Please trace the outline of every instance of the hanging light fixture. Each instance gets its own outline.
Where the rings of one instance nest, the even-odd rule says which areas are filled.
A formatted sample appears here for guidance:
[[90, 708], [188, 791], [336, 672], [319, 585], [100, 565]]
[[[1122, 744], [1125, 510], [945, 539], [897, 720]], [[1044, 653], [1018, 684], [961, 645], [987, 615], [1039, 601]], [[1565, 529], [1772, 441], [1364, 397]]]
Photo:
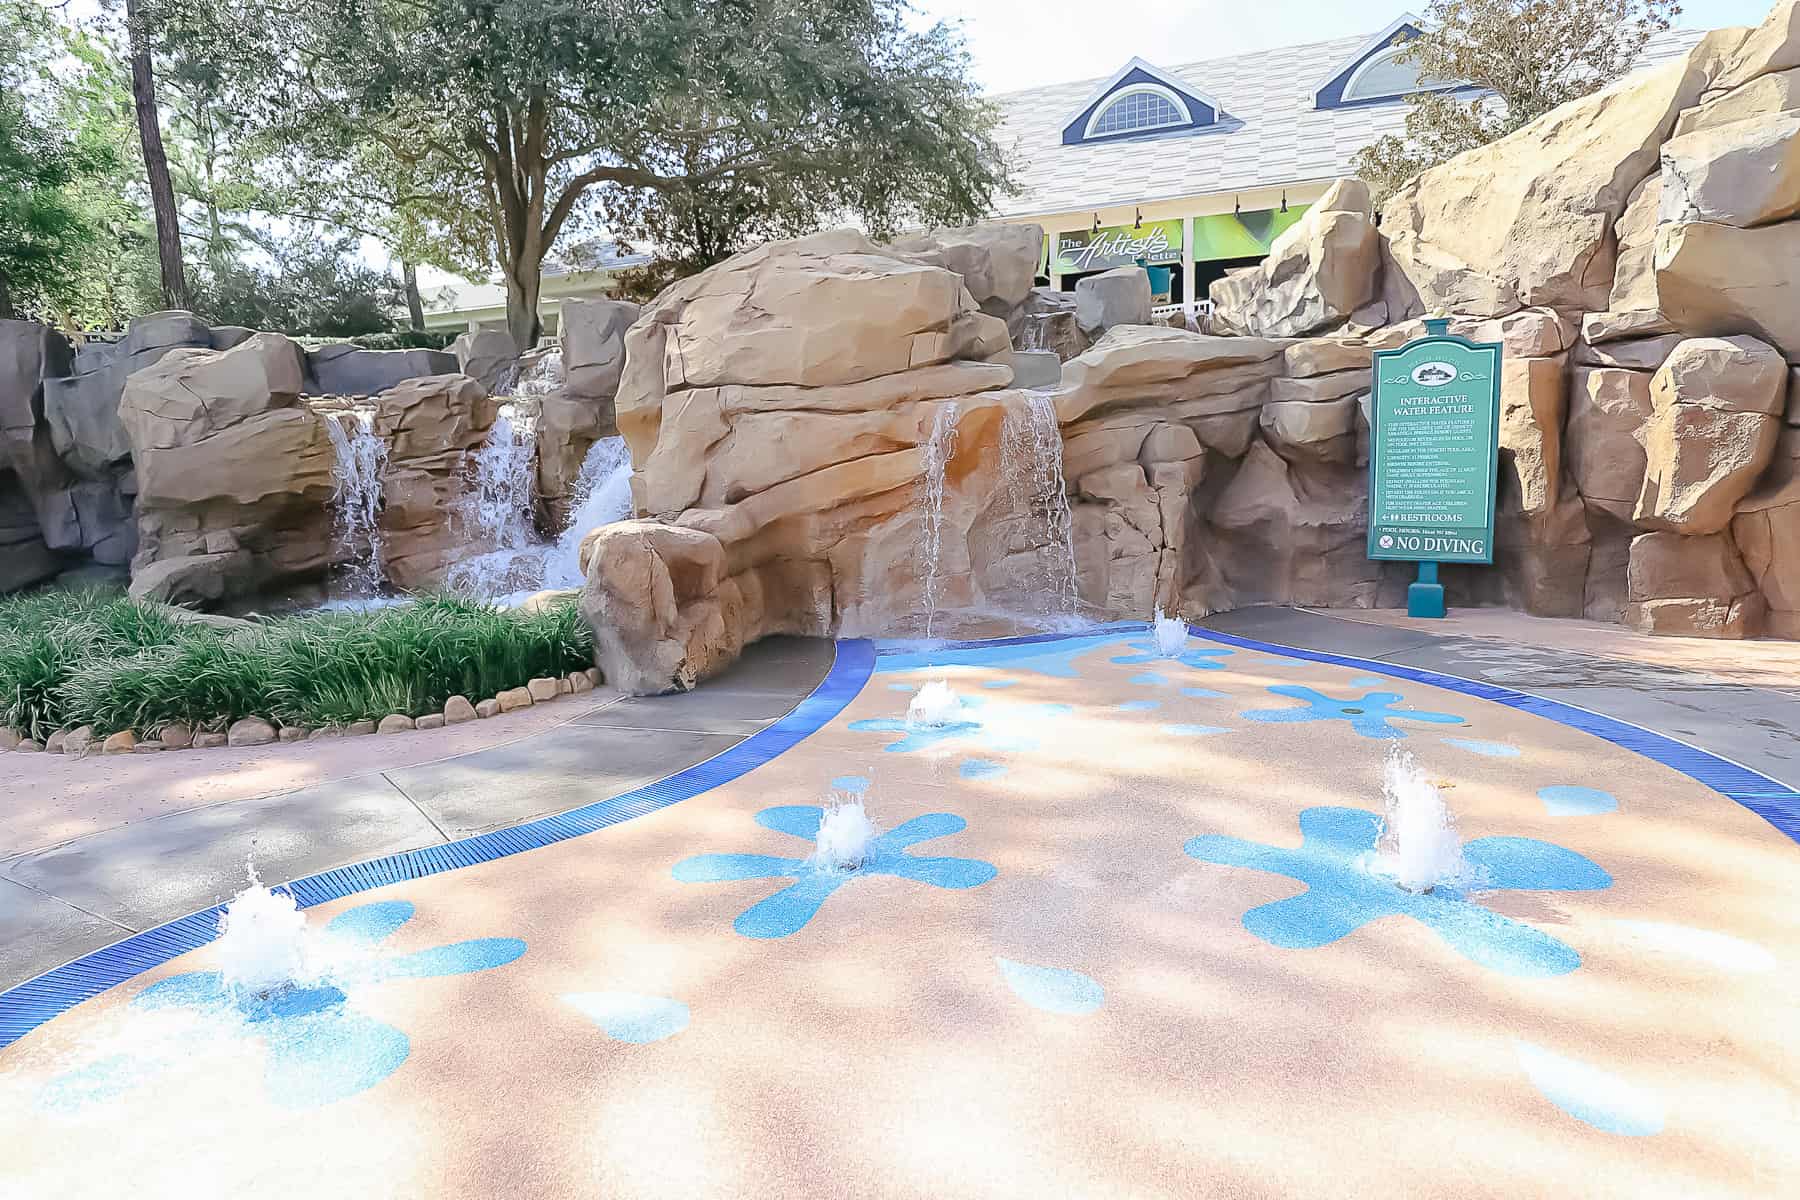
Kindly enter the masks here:
[[1101, 228], [1101, 222], [1099, 212], [1095, 212], [1093, 216], [1093, 221], [1092, 232], [1097, 234]]
[[1284, 189], [1281, 194], [1280, 212], [1285, 213], [1288, 211], [1288, 204], [1286, 191]]
[[1241, 216], [1241, 198], [1234, 195], [1234, 216]]
[[1142, 219], [1141, 206], [1138, 206], [1135, 211], [1134, 224], [1134, 230], [1142, 229]]

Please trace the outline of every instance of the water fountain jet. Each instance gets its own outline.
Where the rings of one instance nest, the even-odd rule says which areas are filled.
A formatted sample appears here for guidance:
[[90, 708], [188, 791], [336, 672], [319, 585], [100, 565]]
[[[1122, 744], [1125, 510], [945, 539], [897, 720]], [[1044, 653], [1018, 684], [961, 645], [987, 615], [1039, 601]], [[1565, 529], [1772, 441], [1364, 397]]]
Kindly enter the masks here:
[[1410, 753], [1391, 747], [1383, 771], [1384, 820], [1369, 868], [1373, 873], [1390, 879], [1408, 892], [1425, 895], [1441, 885], [1464, 887], [1473, 879], [1473, 869], [1463, 856], [1461, 840], [1439, 787], [1425, 773]]
[[306, 920], [292, 896], [263, 887], [252, 864], [248, 866], [249, 885], [229, 902], [219, 921], [218, 956], [223, 984], [230, 990], [243, 997], [265, 996], [293, 986], [306, 977]]
[[941, 728], [964, 720], [964, 706], [961, 698], [943, 679], [927, 682], [914, 696], [909, 705], [906, 718], [908, 725], [917, 728]]
[[1173, 658], [1178, 657], [1186, 645], [1189, 633], [1186, 623], [1178, 618], [1165, 617], [1162, 609], [1157, 607], [1152, 625], [1156, 653], [1163, 658]]
[[812, 862], [822, 870], [845, 871], [858, 869], [866, 860], [869, 846], [878, 832], [867, 815], [861, 796], [848, 793], [833, 793], [822, 812]]

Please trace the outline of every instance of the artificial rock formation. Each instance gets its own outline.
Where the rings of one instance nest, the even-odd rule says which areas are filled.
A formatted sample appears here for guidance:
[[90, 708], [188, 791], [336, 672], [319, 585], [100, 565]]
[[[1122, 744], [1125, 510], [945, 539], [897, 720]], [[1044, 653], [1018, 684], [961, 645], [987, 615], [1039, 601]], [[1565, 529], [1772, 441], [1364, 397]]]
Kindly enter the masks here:
[[133, 564], [132, 595], [181, 603], [212, 603], [288, 576], [322, 573], [331, 560], [332, 446], [321, 419], [300, 402], [303, 373], [300, 349], [280, 334], [259, 334], [229, 350], [178, 349], [128, 378], [120, 407], [139, 484], [137, 519], [140, 547]]
[[[758, 248], [673, 288], [628, 332], [617, 419], [632, 448], [638, 522], [593, 537], [584, 605], [600, 632], [608, 672], [645, 691], [690, 686], [762, 633], [913, 630], [931, 609], [1043, 611], [1071, 572], [1084, 613], [1141, 618], [1158, 605], [1193, 616], [1253, 601], [1361, 607], [1401, 602], [1411, 568], [1364, 557], [1371, 355], [1420, 335], [1424, 311], [1449, 309], [1453, 334], [1504, 346], [1495, 565], [1445, 569], [1453, 603], [1506, 603], [1538, 614], [1619, 619], [1653, 632], [1733, 637], [1800, 626], [1800, 495], [1787, 356], [1800, 357], [1785, 246], [1800, 228], [1789, 165], [1797, 129], [1783, 112], [1800, 53], [1787, 39], [1795, 4], [1782, 3], [1760, 31], [1715, 31], [1685, 58], [1557, 110], [1501, 141], [1424, 173], [1389, 201], [1376, 232], [1354, 181], [1342, 184], [1255, 269], [1225, 281], [1211, 335], [1149, 325], [1137, 271], [1089, 282], [1088, 302], [1028, 291], [1009, 340], [998, 327], [991, 249], [1006, 239], [957, 233], [963, 258], [879, 248], [848, 232]], [[1034, 390], [1011, 378], [1012, 348], [1056, 349], [1061, 379]], [[1063, 486], [1045, 485], [1029, 453], [1035, 431], [1055, 427]], [[1015, 269], [1030, 270], [1022, 237]]]
[[583, 459], [596, 441], [617, 432], [613, 404], [625, 364], [624, 335], [640, 314], [640, 306], [629, 301], [568, 299], [561, 306], [561, 325], [563, 384], [542, 397], [537, 425], [536, 501], [540, 527], [560, 530], [566, 523]]
[[1277, 238], [1262, 265], [1237, 271], [1211, 285], [1214, 331], [1265, 337], [1299, 337], [1338, 327], [1373, 298], [1380, 246], [1368, 187], [1358, 179], [1339, 180], [1292, 226]]
[[458, 505], [467, 488], [468, 456], [480, 447], [497, 418], [498, 404], [478, 382], [458, 373], [409, 380], [377, 397], [372, 431], [388, 446], [381, 477], [382, 503], [379, 523], [383, 572], [392, 585], [404, 590], [426, 589], [443, 582], [451, 566], [462, 558], [494, 549], [479, 542], [456, 520]]

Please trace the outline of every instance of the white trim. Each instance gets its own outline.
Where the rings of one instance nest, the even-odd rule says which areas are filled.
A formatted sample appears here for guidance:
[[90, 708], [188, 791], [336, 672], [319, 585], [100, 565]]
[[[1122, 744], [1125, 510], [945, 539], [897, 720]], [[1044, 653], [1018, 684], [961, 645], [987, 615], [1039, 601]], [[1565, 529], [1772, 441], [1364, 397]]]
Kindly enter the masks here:
[[[1192, 110], [1179, 92], [1158, 83], [1135, 83], [1109, 94], [1103, 103], [1095, 107], [1081, 135], [1084, 141], [1098, 136], [1111, 137], [1188, 125], [1194, 122]], [[1096, 135], [1096, 128], [1102, 118], [1121, 102], [1132, 96], [1142, 94], [1156, 95], [1169, 101], [1182, 117], [1179, 121], [1135, 127], [1128, 130], [1114, 130], [1102, 135]]]
[[1224, 108], [1214, 97], [1177, 76], [1154, 65], [1137, 56], [1133, 57], [1089, 94], [1058, 126], [1059, 130], [1064, 130], [1092, 106], [1104, 98], [1133, 70], [1141, 70], [1157, 82], [1178, 93], [1194, 98], [1213, 110], [1216, 119], [1224, 114]]
[[1399, 30], [1409, 25], [1421, 30], [1428, 28], [1423, 20], [1411, 12], [1405, 12], [1380, 31], [1369, 38], [1352, 54], [1336, 63], [1312, 91], [1312, 100], [1315, 108], [1320, 107], [1320, 95], [1346, 68], [1382, 46]]

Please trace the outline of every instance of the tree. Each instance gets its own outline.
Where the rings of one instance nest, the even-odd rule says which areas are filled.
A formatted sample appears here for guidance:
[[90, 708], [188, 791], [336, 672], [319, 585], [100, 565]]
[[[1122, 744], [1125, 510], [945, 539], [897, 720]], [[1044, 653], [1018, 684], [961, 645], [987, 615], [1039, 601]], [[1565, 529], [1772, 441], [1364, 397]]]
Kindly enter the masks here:
[[171, 309], [187, 309], [190, 301], [185, 275], [177, 206], [163, 142], [155, 90], [155, 77], [150, 34], [136, 0], [125, 0], [134, 107], [143, 163], [153, 208], [164, 304]]
[[65, 90], [53, 66], [76, 46], [63, 26], [46, 22], [43, 8], [26, 0], [0, 0], [0, 319], [22, 312], [52, 321], [72, 303], [83, 258], [99, 232], [94, 211], [84, 195], [84, 187], [95, 175], [104, 175], [117, 165], [111, 146], [85, 128], [71, 128], [66, 121]]
[[350, 238], [321, 238], [304, 234], [283, 240], [264, 235], [258, 239], [260, 256], [209, 260], [198, 270], [195, 310], [211, 323], [280, 331], [290, 335], [343, 338], [393, 330], [401, 301], [393, 278], [356, 260]]
[[1386, 135], [1359, 152], [1352, 170], [1371, 185], [1377, 203], [1425, 169], [1512, 132], [1562, 104], [1595, 91], [1629, 71], [1652, 35], [1668, 29], [1680, 10], [1679, 0], [1431, 0], [1425, 18], [1426, 31], [1409, 43], [1397, 58], [1415, 66], [1421, 79], [1461, 81], [1484, 90], [1476, 95], [1436, 92], [1410, 96], [1404, 135]]
[[674, 212], [722, 189], [770, 196], [789, 222], [799, 215], [856, 217], [878, 233], [907, 221], [967, 220], [981, 214], [1006, 178], [992, 132], [998, 116], [968, 78], [968, 59], [959, 34], [942, 23], [919, 33], [906, 29], [904, 0], [363, 0], [296, 5], [274, 0], [140, 0], [155, 6], [163, 53], [213, 67], [229, 89], [231, 110], [313, 153], [346, 155], [372, 141], [412, 172], [418, 189], [407, 201], [427, 213], [439, 231], [498, 263], [507, 294], [508, 328], [521, 349], [537, 340], [541, 264], [562, 235], [595, 223], [605, 205], [629, 209], [632, 194], [665, 197]]

